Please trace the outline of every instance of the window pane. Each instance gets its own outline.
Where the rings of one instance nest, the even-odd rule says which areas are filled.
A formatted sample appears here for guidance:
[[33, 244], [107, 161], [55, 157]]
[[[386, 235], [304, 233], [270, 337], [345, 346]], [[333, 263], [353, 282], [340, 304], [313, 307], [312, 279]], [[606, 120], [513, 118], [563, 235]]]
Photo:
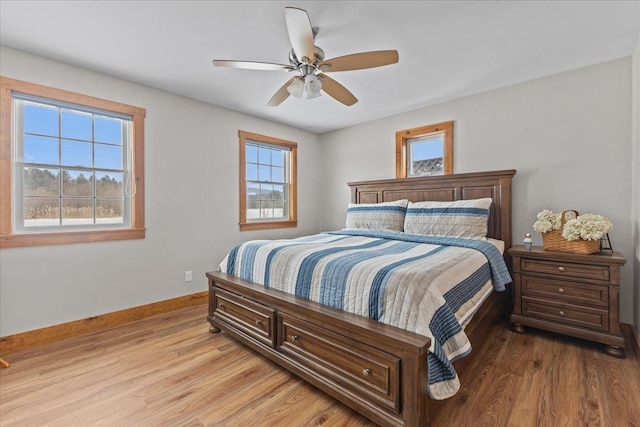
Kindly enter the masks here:
[[282, 185], [274, 185], [273, 187], [274, 191], [273, 198], [276, 200], [284, 200], [284, 186]]
[[23, 161], [30, 163], [59, 164], [59, 151], [58, 140], [57, 138], [43, 137], [31, 135], [24, 135], [24, 144]]
[[92, 154], [93, 143], [67, 140], [62, 140], [62, 160], [61, 165], [70, 166], [93, 167], [93, 152]]
[[247, 186], [247, 195], [248, 199], [259, 199], [260, 195], [260, 185], [255, 183], [248, 183]]
[[269, 148], [259, 147], [258, 152], [258, 162], [261, 164], [270, 165], [271, 163], [271, 151]]
[[23, 209], [24, 227], [59, 226], [60, 225], [59, 214], [59, 198], [28, 197], [23, 197]]
[[266, 219], [269, 219], [274, 217], [273, 206], [271, 202], [269, 201], [263, 201], [262, 203], [261, 201], [260, 218]]
[[93, 199], [89, 198], [83, 198], [75, 199], [63, 199], [62, 202], [62, 225], [74, 225], [93, 224]]
[[261, 200], [266, 201], [264, 200], [269, 200], [273, 198], [273, 185], [269, 184], [261, 184]]
[[123, 219], [124, 203], [123, 199], [96, 199], [96, 224], [123, 224]]
[[408, 141], [409, 160], [409, 175], [437, 175], [443, 173], [444, 164], [443, 160], [444, 156], [443, 150], [444, 144], [444, 139], [443, 135], [436, 135]]
[[123, 170], [123, 151], [121, 146], [99, 144], [95, 144], [95, 168], [116, 169]]
[[256, 163], [258, 162], [258, 148], [254, 145], [252, 145], [246, 144], [245, 151], [245, 162], [249, 162]]
[[124, 173], [110, 173], [96, 172], [96, 196], [101, 197], [123, 197], [123, 191]]
[[90, 113], [86, 113], [70, 110], [63, 110], [61, 112], [61, 117], [62, 129], [61, 136], [64, 138], [79, 139], [87, 141], [93, 141], [92, 122], [92, 116]]
[[122, 123], [120, 120], [103, 116], [95, 116], [94, 123], [95, 128], [94, 131], [95, 135], [93, 139], [97, 142], [107, 143], [111, 144], [122, 145]]
[[259, 164], [259, 181], [270, 181], [271, 179], [271, 167], [267, 166], [261, 164], [260, 166]]
[[260, 217], [260, 204], [259, 200], [255, 199], [251, 199], [247, 201], [247, 218], [250, 219], [259, 219]]
[[82, 171], [66, 170], [63, 170], [63, 196], [94, 196], [93, 187], [93, 173], [89, 171]]
[[41, 196], [45, 195], [50, 196], [59, 196], [59, 169], [35, 168], [25, 167], [23, 173], [23, 194], [26, 196]]
[[257, 181], [258, 179], [258, 168], [257, 164], [251, 163], [247, 163], [246, 166], [246, 179], [252, 181]]
[[39, 104], [24, 102], [23, 113], [23, 119], [24, 123], [23, 128], [25, 133], [29, 133], [53, 136], [58, 136], [59, 132], [58, 109], [55, 107], [50, 107]]
[[276, 200], [273, 202], [274, 212], [274, 216], [280, 218], [284, 217], [284, 200]]
[[286, 151], [280, 150], [273, 150], [271, 159], [274, 166], [284, 166], [284, 160], [286, 153]]
[[284, 169], [281, 167], [272, 167], [271, 170], [272, 174], [271, 181], [276, 182], [285, 182], [284, 179]]

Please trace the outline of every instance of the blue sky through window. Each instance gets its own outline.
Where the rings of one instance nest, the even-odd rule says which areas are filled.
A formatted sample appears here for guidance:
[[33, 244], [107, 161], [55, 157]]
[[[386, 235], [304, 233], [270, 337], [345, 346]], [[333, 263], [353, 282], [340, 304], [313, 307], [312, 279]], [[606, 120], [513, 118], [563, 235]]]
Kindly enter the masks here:
[[85, 112], [45, 105], [29, 101], [25, 101], [23, 105], [23, 160], [28, 163], [36, 163], [89, 168], [122, 170], [124, 166], [123, 135], [123, 124], [121, 119]]
[[439, 136], [435, 138], [431, 138], [419, 141], [412, 142], [412, 160], [416, 161], [428, 159], [440, 158], [443, 157], [444, 138], [443, 136]]

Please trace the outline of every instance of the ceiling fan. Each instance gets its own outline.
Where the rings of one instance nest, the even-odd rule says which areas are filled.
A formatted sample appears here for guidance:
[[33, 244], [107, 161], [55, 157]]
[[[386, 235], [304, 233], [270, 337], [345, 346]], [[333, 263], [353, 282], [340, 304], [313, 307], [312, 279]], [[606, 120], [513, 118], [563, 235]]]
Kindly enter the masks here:
[[308, 14], [305, 10], [293, 7], [285, 7], [285, 14], [286, 23], [292, 48], [289, 54], [289, 65], [251, 61], [225, 60], [213, 60], [213, 66], [245, 69], [275, 71], [280, 70], [291, 72], [299, 73], [287, 81], [273, 96], [268, 102], [267, 106], [278, 106], [291, 95], [300, 98], [312, 99], [319, 96], [323, 89], [328, 95], [347, 106], [355, 104], [358, 100], [353, 94], [338, 82], [325, 74], [331, 72], [357, 70], [377, 67], [398, 63], [398, 52], [394, 50], [386, 50], [357, 53], [326, 60], [324, 51], [315, 45], [314, 41], [317, 29], [312, 28]]

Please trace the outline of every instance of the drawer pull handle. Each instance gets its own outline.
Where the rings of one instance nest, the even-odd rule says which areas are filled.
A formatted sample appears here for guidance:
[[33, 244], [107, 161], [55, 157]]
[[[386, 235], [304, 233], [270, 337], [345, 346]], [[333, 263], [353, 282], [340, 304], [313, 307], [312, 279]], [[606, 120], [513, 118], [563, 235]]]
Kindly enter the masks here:
[[256, 326], [261, 326], [262, 323], [261, 320], [256, 320], [255, 323]]
[[565, 270], [565, 268], [563, 267], [558, 267], [558, 269], [559, 271], [564, 272]]
[[223, 303], [219, 303], [218, 307], [222, 309], [223, 307], [224, 309], [224, 304]]
[[561, 310], [559, 312], [560, 317], [561, 316], [565, 316], [565, 312]]
[[562, 294], [566, 291], [562, 288], [559, 288], [558, 291], [561, 295]]
[[364, 368], [362, 372], [363, 376], [369, 376], [371, 374], [371, 370], [368, 368]]
[[297, 342], [298, 341], [298, 337], [297, 335], [293, 335], [292, 334], [291, 339], [293, 342]]

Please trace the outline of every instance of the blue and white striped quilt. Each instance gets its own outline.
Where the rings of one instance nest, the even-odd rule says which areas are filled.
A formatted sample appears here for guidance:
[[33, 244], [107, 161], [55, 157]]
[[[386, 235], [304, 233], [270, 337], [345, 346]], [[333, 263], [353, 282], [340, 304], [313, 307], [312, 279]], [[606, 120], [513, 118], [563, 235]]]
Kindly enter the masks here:
[[489, 241], [425, 236], [394, 232], [384, 232], [361, 230], [343, 230], [286, 240], [261, 240], [245, 242], [231, 250], [220, 266], [220, 271], [269, 287], [310, 299], [320, 303], [430, 337], [432, 343], [427, 357], [429, 376], [429, 393], [433, 399], [445, 399], [455, 394], [461, 386], [451, 361], [470, 353], [471, 345], [464, 331], [465, 326], [482, 302], [493, 290], [502, 291], [511, 278], [500, 251]]

